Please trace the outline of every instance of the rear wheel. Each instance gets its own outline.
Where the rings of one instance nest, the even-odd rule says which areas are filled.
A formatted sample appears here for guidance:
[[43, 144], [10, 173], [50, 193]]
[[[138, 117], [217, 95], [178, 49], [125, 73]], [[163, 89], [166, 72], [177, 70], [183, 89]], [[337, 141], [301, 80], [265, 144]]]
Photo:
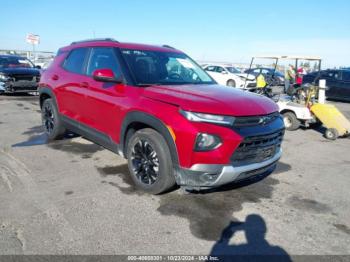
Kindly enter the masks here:
[[287, 130], [292, 131], [297, 130], [300, 126], [300, 122], [297, 118], [295, 114], [292, 112], [287, 112], [283, 114], [283, 119], [285, 127]]
[[325, 133], [325, 137], [330, 140], [336, 140], [339, 136], [339, 134], [337, 130], [333, 128], [330, 128], [326, 130]]
[[66, 130], [63, 125], [59, 118], [57, 109], [52, 99], [47, 99], [43, 102], [41, 110], [42, 117], [42, 121], [45, 132], [48, 136], [48, 140], [50, 141], [62, 138], [66, 131]]
[[152, 194], [159, 194], [168, 190], [175, 185], [175, 178], [173, 172], [173, 166], [169, 148], [163, 136], [154, 130], [149, 128], [146, 128], [138, 131], [132, 135], [128, 143], [127, 150], [128, 166], [133, 180], [136, 186], [142, 190]]
[[233, 80], [228, 80], [226, 85], [232, 87], [236, 87], [236, 82]]

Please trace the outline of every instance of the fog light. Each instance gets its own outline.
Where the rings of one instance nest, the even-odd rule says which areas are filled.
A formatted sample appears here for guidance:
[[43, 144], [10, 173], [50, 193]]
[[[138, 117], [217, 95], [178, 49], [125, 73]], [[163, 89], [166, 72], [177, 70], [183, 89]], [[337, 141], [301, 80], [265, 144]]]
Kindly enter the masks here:
[[218, 148], [221, 144], [221, 139], [217, 136], [209, 134], [201, 133], [197, 135], [197, 136], [195, 144], [195, 151], [207, 151], [212, 150]]

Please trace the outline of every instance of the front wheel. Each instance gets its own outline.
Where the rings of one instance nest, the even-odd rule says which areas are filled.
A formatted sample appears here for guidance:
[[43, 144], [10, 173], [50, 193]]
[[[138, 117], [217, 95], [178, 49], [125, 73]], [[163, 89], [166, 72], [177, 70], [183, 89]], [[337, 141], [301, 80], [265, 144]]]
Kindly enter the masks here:
[[228, 80], [226, 85], [230, 87], [236, 87], [236, 82], [233, 80], [229, 80], [229, 82]]
[[285, 127], [288, 131], [293, 131], [297, 130], [300, 126], [300, 122], [297, 118], [295, 114], [292, 112], [287, 112], [283, 114], [283, 119]]
[[330, 140], [336, 140], [339, 136], [339, 134], [337, 130], [333, 128], [330, 128], [326, 130], [325, 133], [325, 137]]
[[154, 130], [149, 128], [146, 128], [138, 131], [132, 135], [128, 143], [127, 150], [128, 165], [131, 176], [136, 186], [142, 190], [152, 194], [159, 194], [168, 190], [175, 185], [175, 180], [172, 161], [169, 148], [163, 136]]

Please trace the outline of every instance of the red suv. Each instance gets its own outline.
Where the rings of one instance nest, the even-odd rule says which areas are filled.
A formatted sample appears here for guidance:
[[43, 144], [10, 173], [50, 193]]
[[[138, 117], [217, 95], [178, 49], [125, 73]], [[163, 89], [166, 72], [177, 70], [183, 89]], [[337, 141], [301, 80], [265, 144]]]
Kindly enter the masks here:
[[43, 73], [39, 87], [43, 124], [50, 140], [58, 139], [68, 130], [79, 134], [128, 159], [128, 165], [132, 179], [138, 187], [150, 193], [157, 194], [165, 191], [177, 184], [188, 189], [197, 190], [214, 187], [270, 172], [274, 169], [281, 155], [281, 144], [284, 133], [284, 126], [276, 105], [273, 101], [262, 96], [228, 87], [218, 85], [202, 68], [184, 53], [169, 46], [154, 46], [119, 42], [112, 39], [93, 39], [74, 43], [59, 50], [57, 55], [50, 67]]

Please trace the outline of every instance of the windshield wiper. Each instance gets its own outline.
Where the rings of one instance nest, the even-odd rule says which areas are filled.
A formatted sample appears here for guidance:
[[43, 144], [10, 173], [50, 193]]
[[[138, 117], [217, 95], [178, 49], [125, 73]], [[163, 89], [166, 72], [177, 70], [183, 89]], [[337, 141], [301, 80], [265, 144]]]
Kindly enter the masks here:
[[159, 83], [140, 83], [136, 85], [142, 87], [147, 87], [157, 85], [162, 85]]
[[141, 83], [137, 84], [137, 86], [144, 87], [148, 87], [156, 85], [160, 86], [169, 85], [201, 85], [201, 84], [206, 85], [215, 84], [212, 82], [170, 82], [166, 83]]

